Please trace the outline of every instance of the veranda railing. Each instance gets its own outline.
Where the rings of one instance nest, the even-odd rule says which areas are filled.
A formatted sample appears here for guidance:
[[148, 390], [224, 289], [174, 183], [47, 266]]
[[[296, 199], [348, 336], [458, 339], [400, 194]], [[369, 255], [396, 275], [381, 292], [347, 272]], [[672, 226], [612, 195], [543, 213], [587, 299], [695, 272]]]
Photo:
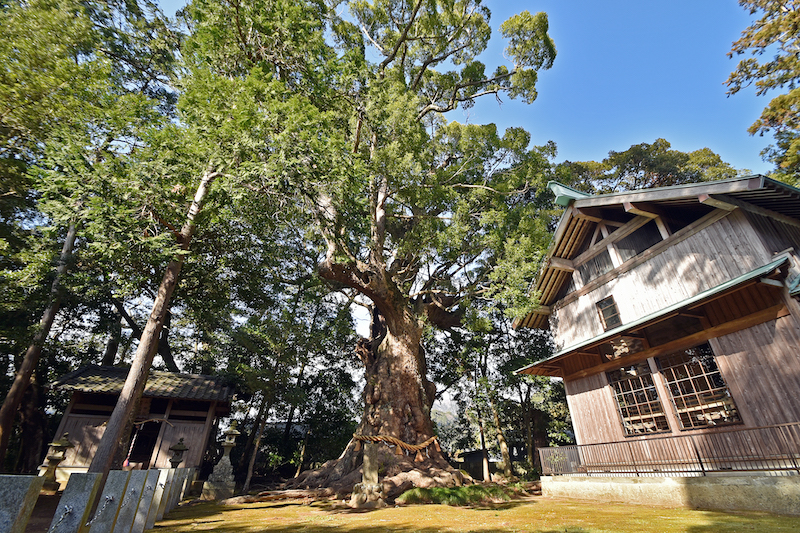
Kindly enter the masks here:
[[664, 437], [632, 438], [619, 442], [539, 449], [543, 475], [648, 476], [701, 476], [709, 473], [730, 472], [761, 472], [773, 475], [785, 475], [800, 474], [800, 422], [764, 427], [731, 429]]

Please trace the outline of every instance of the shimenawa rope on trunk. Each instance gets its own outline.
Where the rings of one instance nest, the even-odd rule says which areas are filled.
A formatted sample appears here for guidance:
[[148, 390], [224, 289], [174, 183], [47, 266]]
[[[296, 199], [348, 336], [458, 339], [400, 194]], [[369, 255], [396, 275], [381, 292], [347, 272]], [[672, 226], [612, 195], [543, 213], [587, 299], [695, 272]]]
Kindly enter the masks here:
[[442, 452], [441, 451], [437, 436], [433, 436], [422, 443], [417, 445], [407, 443], [395, 437], [383, 435], [376, 435], [374, 436], [353, 434], [353, 438], [356, 442], [355, 450], [360, 451], [362, 442], [382, 443], [387, 445], [396, 447], [396, 455], [404, 455], [404, 453], [412, 453], [416, 452], [415, 462], [422, 462], [424, 459], [422, 455], [424, 449], [429, 456], [427, 449], [432, 443], [438, 452]]

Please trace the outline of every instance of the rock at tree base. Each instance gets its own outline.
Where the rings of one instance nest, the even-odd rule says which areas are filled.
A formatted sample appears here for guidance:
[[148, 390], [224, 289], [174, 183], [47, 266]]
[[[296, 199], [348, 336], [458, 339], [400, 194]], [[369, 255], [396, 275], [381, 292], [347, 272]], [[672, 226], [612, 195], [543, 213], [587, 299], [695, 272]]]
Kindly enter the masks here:
[[360, 483], [354, 486], [351, 498], [349, 504], [350, 507], [360, 509], [381, 508], [386, 506], [383, 496], [383, 485], [378, 483], [374, 484]]

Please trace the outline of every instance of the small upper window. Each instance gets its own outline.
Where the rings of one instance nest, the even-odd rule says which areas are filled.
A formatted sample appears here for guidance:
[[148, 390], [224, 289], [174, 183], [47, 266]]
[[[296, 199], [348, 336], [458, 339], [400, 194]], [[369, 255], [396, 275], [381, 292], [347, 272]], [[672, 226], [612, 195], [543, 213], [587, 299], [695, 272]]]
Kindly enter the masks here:
[[603, 327], [607, 331], [622, 325], [618, 309], [612, 296], [610, 296], [596, 303], [597, 307]]

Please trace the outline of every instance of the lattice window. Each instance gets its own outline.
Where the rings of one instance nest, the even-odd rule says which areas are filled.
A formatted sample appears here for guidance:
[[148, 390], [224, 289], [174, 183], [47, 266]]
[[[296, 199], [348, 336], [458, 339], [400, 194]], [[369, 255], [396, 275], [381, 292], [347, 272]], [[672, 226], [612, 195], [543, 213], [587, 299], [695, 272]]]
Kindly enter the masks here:
[[596, 303], [603, 326], [606, 331], [622, 325], [618, 309], [612, 296], [610, 296]]
[[742, 422], [740, 416], [724, 380], [715, 362], [713, 351], [707, 342], [696, 347], [670, 355], [657, 358], [656, 360], [671, 396], [673, 407], [683, 430]]
[[648, 363], [644, 362], [607, 373], [606, 375], [612, 387], [624, 430], [626, 435], [633, 435], [663, 432], [669, 431], [669, 426], [667, 422], [663, 407], [654, 384]]

